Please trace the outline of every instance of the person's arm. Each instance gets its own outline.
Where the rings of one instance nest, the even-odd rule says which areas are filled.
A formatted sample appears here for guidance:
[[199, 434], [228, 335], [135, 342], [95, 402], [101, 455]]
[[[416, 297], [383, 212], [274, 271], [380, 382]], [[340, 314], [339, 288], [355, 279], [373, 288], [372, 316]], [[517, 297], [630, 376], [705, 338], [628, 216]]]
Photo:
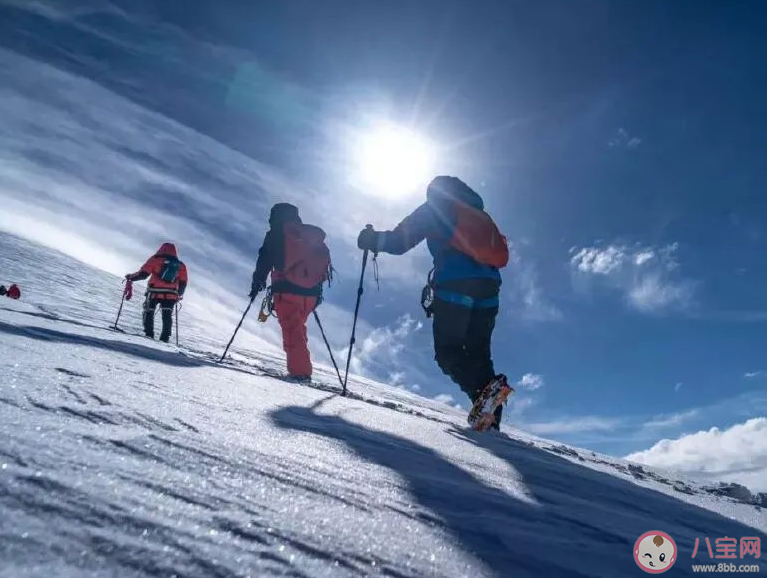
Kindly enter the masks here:
[[429, 236], [434, 234], [436, 227], [434, 211], [428, 204], [424, 203], [402, 221], [391, 231], [374, 232], [376, 238], [370, 240], [374, 242], [368, 247], [375, 252], [384, 252], [396, 255], [401, 255], [412, 249]]
[[256, 294], [265, 288], [268, 275], [274, 267], [275, 263], [275, 236], [272, 230], [266, 233], [263, 244], [259, 250], [259, 256], [257, 262], [256, 268], [253, 274], [251, 295]]
[[153, 261], [155, 258], [154, 256], [147, 260], [144, 264], [138, 271], [134, 273], [126, 274], [125, 278], [130, 281], [139, 281], [147, 279], [151, 274]]

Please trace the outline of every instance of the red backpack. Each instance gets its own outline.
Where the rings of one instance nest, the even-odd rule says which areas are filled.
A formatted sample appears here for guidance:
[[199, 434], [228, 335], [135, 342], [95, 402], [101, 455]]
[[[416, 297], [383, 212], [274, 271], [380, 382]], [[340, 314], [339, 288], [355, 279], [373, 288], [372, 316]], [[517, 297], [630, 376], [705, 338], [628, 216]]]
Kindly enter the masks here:
[[331, 262], [329, 249], [325, 243], [326, 234], [323, 230], [316, 226], [297, 223], [285, 223], [283, 227], [284, 233], [284, 267], [280, 272], [286, 281], [298, 286], [309, 289], [318, 285], [329, 279]]
[[504, 267], [508, 264], [509, 252], [506, 236], [502, 235], [492, 219], [486, 212], [459, 201], [455, 201], [456, 222], [453, 235], [449, 242], [451, 247], [469, 256], [479, 263], [498, 268]]

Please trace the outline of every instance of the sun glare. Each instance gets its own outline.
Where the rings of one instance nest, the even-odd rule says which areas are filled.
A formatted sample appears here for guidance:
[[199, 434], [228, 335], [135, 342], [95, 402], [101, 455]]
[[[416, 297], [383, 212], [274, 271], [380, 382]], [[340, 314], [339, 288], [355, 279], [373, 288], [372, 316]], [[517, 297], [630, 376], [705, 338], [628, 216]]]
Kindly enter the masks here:
[[355, 148], [357, 174], [355, 179], [364, 191], [386, 198], [401, 198], [413, 193], [420, 186], [426, 183], [432, 177], [434, 154], [428, 142], [409, 129], [394, 125], [383, 125], [360, 137]]

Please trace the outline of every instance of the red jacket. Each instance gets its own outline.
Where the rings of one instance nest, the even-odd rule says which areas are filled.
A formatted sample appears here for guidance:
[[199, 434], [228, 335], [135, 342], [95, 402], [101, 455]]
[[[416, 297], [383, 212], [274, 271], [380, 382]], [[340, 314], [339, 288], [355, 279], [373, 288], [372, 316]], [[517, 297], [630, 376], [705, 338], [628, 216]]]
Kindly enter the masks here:
[[[185, 264], [178, 259], [175, 245], [171, 243], [164, 243], [160, 248], [157, 253], [148, 259], [138, 272], [125, 276], [132, 281], [138, 281], [149, 278], [147, 293], [153, 298], [157, 299], [178, 300], [185, 292], [188, 282], [188, 273]], [[177, 260], [179, 265], [176, 280], [172, 282], [168, 282], [159, 277], [165, 263], [170, 260]]]

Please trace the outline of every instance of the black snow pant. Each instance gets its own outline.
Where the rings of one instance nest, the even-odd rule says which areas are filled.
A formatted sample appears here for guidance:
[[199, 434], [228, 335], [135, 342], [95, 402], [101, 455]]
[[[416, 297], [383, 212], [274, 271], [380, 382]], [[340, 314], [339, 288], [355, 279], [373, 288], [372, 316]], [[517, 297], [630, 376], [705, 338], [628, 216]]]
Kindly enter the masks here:
[[161, 308], [162, 324], [162, 329], [159, 340], [168, 342], [171, 336], [173, 319], [173, 310], [177, 301], [170, 299], [158, 299], [148, 295], [144, 303], [143, 318], [144, 331], [147, 336], [154, 338], [154, 322], [155, 314], [158, 304]]
[[433, 329], [435, 358], [442, 371], [448, 376], [474, 401], [488, 382], [496, 376], [491, 354], [491, 339], [499, 306], [474, 307], [440, 298], [440, 293], [444, 292], [451, 296], [465, 296], [481, 304], [497, 299], [500, 286], [497, 281], [490, 279], [468, 279], [439, 285], [436, 289], [433, 307]]

